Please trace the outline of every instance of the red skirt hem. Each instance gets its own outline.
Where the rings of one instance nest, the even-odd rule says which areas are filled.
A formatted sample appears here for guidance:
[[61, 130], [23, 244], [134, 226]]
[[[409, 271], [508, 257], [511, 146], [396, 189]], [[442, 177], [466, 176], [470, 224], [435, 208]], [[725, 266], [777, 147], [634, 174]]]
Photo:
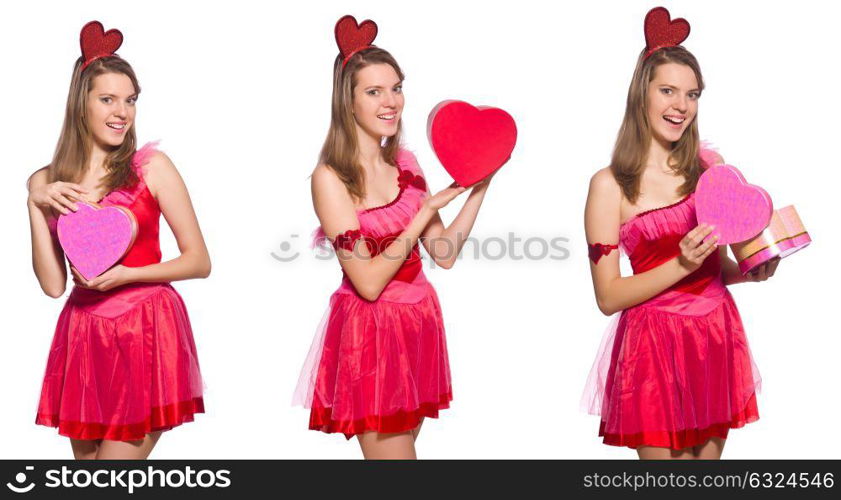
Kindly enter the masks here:
[[416, 428], [424, 417], [438, 418], [439, 410], [449, 408], [449, 404], [452, 399], [452, 393], [448, 392], [439, 396], [439, 402], [423, 402], [416, 410], [402, 410], [390, 415], [371, 415], [355, 420], [332, 420], [332, 408], [312, 407], [310, 416], [309, 429], [321, 431], [327, 433], [343, 433], [348, 440], [355, 435], [371, 431], [382, 433], [395, 433], [404, 432]]
[[92, 440], [135, 441], [144, 439], [148, 433], [158, 431], [169, 430], [181, 424], [194, 421], [194, 414], [204, 413], [203, 397], [198, 397], [190, 400], [152, 408], [149, 416], [144, 421], [130, 424], [107, 424], [95, 422], [82, 422], [62, 420], [59, 415], [38, 413], [35, 424], [58, 428], [59, 435], [80, 440]]
[[730, 422], [716, 423], [702, 429], [685, 429], [670, 431], [644, 431], [632, 434], [613, 434], [604, 432], [605, 422], [600, 423], [599, 436], [604, 438], [603, 442], [608, 445], [628, 447], [634, 449], [640, 446], [647, 446], [668, 448], [678, 450], [700, 445], [715, 437], [726, 439], [731, 428], [740, 428], [759, 419], [755, 393], [748, 401], [744, 409], [733, 416]]

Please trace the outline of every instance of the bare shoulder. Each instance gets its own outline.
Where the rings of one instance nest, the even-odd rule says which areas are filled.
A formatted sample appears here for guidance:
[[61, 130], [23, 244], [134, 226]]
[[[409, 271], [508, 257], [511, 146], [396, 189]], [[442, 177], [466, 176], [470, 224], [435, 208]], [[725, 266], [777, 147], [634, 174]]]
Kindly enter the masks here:
[[346, 187], [334, 170], [327, 165], [317, 165], [313, 172], [311, 178], [312, 198], [313, 206], [325, 234], [331, 238], [349, 228], [358, 228], [359, 224], [356, 218], [356, 212], [353, 201]]
[[171, 159], [164, 153], [159, 151], [154, 151], [149, 157], [147, 162], [140, 166], [147, 184], [151, 187], [154, 185], [162, 185], [171, 182], [175, 179], [181, 177]]
[[157, 151], [150, 155], [149, 160], [140, 167], [145, 182], [153, 196], [157, 198], [162, 191], [171, 192], [176, 192], [183, 191], [186, 187], [183, 179], [173, 163], [165, 153]]
[[158, 175], [163, 174], [177, 172], [177, 170], [174, 164], [166, 154], [160, 151], [156, 151], [150, 155], [148, 161], [141, 166], [146, 174]]
[[311, 177], [311, 182], [313, 195], [322, 195], [331, 197], [347, 195], [347, 191], [344, 184], [334, 170], [326, 164], [319, 164], [314, 170]]
[[606, 167], [599, 170], [592, 175], [584, 213], [585, 231], [588, 241], [597, 242], [612, 242], [616, 241], [621, 213], [621, 206], [623, 198], [621, 187], [616, 181], [610, 168]]
[[34, 187], [44, 185], [48, 183], [49, 177], [49, 167], [45, 166], [33, 172], [27, 180], [27, 188], [31, 190]]
[[609, 167], [604, 167], [594, 173], [590, 180], [589, 192], [591, 197], [595, 197], [599, 198], [608, 199], [614, 198], [621, 199], [621, 189], [619, 185], [616, 181]]
[[313, 171], [312, 178], [314, 183], [330, 183], [341, 182], [337, 174], [329, 165], [325, 164], [318, 164]]

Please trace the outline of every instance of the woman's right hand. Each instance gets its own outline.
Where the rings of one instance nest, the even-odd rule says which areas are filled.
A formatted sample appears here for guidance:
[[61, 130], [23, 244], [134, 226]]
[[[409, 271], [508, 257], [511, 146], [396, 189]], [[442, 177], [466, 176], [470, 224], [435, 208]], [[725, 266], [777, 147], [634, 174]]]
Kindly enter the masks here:
[[437, 211], [445, 207], [447, 204], [458, 196], [466, 191], [466, 187], [459, 186], [454, 182], [449, 186], [433, 195], [429, 196], [424, 202], [427, 208], [433, 211]]
[[29, 193], [28, 202], [40, 208], [45, 208], [50, 207], [62, 214], [67, 214], [71, 211], [78, 211], [78, 206], [75, 202], [83, 200], [88, 191], [79, 184], [57, 181], [32, 188]]
[[681, 265], [684, 268], [690, 273], [695, 271], [703, 264], [704, 260], [718, 248], [717, 242], [719, 239], [718, 235], [705, 239], [714, 229], [714, 226], [703, 223], [697, 226], [688, 233], [679, 243], [681, 254], [678, 258]]

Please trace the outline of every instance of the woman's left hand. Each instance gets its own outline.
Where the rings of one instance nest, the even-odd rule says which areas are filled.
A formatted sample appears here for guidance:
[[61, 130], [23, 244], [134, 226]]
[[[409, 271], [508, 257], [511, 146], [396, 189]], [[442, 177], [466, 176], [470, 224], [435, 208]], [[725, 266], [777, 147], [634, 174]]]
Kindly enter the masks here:
[[97, 277], [90, 280], [84, 279], [72, 265], [71, 270], [74, 276], [74, 281], [79, 287], [97, 290], [103, 292], [122, 285], [135, 281], [132, 272], [135, 268], [131, 268], [121, 265], [116, 265]]
[[780, 261], [780, 257], [776, 257], [756, 267], [745, 275], [746, 281], [751, 282], [759, 282], [764, 281], [773, 276]]

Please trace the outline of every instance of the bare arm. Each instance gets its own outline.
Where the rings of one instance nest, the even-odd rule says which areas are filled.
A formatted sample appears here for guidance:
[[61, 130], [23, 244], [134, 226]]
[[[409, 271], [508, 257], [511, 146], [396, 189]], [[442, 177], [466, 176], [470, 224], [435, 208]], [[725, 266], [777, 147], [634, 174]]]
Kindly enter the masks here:
[[180, 252], [179, 256], [168, 261], [137, 268], [136, 281], [151, 282], [174, 281], [208, 277], [211, 270], [211, 261], [186, 185], [176, 168], [168, 157], [162, 153], [156, 153], [147, 166], [146, 182], [151, 192], [158, 202], [163, 216], [173, 232]]
[[[622, 277], [620, 273], [618, 251], [613, 251], [601, 258], [597, 265], [590, 259], [590, 266], [594, 289], [599, 308], [604, 314], [609, 315], [643, 302], [655, 296], [698, 268], [706, 257], [716, 250], [715, 240], [711, 238], [705, 244], [702, 239], [711, 232], [711, 228], [704, 226], [698, 226], [688, 233], [681, 242], [682, 255], [674, 258], [648, 271], [627, 277]], [[602, 169], [592, 177], [585, 210], [585, 230], [588, 243], [617, 244], [619, 238], [620, 220], [621, 188], [614, 180], [609, 169]]]
[[[357, 240], [352, 250], [337, 248], [336, 252], [341, 266], [359, 294], [367, 300], [375, 301], [409, 255], [421, 234], [438, 210], [465, 189], [462, 188], [448, 188], [425, 200], [422, 207], [402, 233], [376, 256], [372, 258], [369, 250], [362, 240]], [[349, 230], [360, 229], [353, 201], [342, 182], [329, 167], [320, 164], [312, 175], [312, 194], [314, 207], [324, 233], [332, 240]]]
[[88, 282], [76, 274], [76, 279], [84, 286], [104, 291], [123, 284], [133, 282], [167, 282], [207, 277], [211, 269], [210, 258], [186, 187], [179, 173], [168, 157], [158, 151], [145, 167], [146, 171], [145, 180], [150, 191], [157, 201], [164, 217], [175, 236], [180, 253], [178, 257], [164, 262], [138, 267], [116, 266]]
[[53, 210], [63, 213], [68, 213], [77, 208], [73, 200], [81, 199], [86, 190], [77, 184], [60, 182], [48, 183], [48, 170], [46, 167], [37, 171], [29, 178], [27, 186], [29, 191], [27, 202], [31, 233], [32, 264], [34, 272], [44, 293], [53, 298], [61, 297], [66, 289], [67, 273], [63, 252], [57, 240], [53, 238], [49, 225], [49, 219], [53, 217]]
[[459, 254], [473, 227], [493, 174], [491, 176], [474, 186], [461, 209], [450, 225], [445, 227], [437, 210], [422, 236], [422, 242], [426, 249], [437, 265], [445, 269], [450, 269], [455, 263]]

